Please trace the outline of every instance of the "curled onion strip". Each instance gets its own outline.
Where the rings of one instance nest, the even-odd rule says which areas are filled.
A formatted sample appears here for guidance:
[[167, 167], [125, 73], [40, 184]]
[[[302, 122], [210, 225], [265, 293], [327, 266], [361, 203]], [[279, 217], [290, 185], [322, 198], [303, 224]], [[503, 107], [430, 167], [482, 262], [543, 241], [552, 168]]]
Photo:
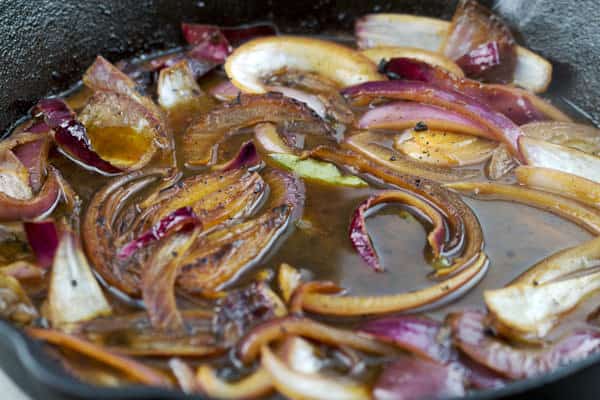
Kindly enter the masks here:
[[259, 368], [249, 375], [236, 382], [228, 382], [224, 381], [218, 377], [214, 369], [208, 365], [202, 365], [198, 367], [196, 374], [196, 384], [200, 392], [204, 393], [211, 398], [228, 400], [256, 398], [269, 394], [273, 389], [271, 381], [271, 375], [263, 368]]

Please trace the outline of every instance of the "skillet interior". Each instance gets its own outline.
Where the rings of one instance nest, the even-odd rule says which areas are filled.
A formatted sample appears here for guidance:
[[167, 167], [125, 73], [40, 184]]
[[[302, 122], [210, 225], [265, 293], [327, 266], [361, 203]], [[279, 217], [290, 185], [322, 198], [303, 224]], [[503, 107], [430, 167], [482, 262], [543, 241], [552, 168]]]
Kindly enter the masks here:
[[[153, 50], [168, 48], [180, 43], [179, 24], [181, 20], [207, 22], [230, 25], [256, 20], [273, 19], [285, 31], [307, 33], [322, 31], [349, 30], [355, 16], [374, 11], [395, 11], [448, 18], [456, 6], [454, 1], [417, 0], [379, 1], [324, 0], [295, 2], [222, 0], [218, 1], [155, 0], [86, 2], [70, 1], [33, 2], [18, 0], [4, 0], [0, 15], [0, 58], [4, 61], [0, 66], [0, 130], [4, 130], [39, 98], [51, 93], [60, 92], [76, 81], [98, 52], [114, 60]], [[552, 60], [555, 66], [555, 75], [551, 89], [553, 97], [568, 99], [588, 113], [593, 121], [600, 121], [600, 101], [593, 95], [600, 92], [600, 65], [594, 62], [600, 52], [596, 44], [600, 31], [592, 22], [600, 17], [600, 9], [593, 0], [573, 2], [566, 0], [504, 0], [493, 4], [489, 1], [483, 2], [505, 15], [526, 40], [522, 42]], [[47, 385], [58, 391], [76, 393], [83, 397], [140, 398], [163, 398], [161, 393], [154, 390], [123, 390], [97, 389], [75, 381], [55, 369], [41, 354], [36, 346], [24, 341], [12, 327], [0, 323], [0, 332], [6, 340], [3, 347], [17, 349], [19, 359], [27, 366], [18, 380], [24, 385], [36, 386], [48, 399]], [[600, 372], [597, 365], [565, 380], [528, 393], [527, 398], [563, 398], [576, 393], [580, 399], [583, 387], [586, 398], [599, 398], [600, 386], [592, 377]], [[538, 379], [514, 383], [499, 391], [479, 394], [475, 398], [489, 398], [514, 393], [555, 380], [568, 373], [591, 364], [593, 360], [587, 360]], [[7, 357], [2, 357], [6, 365], [11, 365]], [[28, 376], [33, 376], [36, 384], [32, 385]], [[18, 367], [8, 371], [17, 375]], [[298, 16], [305, 16], [299, 23]]]

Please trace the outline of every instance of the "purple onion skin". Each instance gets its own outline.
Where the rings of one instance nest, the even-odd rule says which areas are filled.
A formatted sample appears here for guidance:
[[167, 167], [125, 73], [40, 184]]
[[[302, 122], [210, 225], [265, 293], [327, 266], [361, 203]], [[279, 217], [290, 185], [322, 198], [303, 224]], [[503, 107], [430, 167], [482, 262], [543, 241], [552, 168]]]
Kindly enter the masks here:
[[513, 154], [521, 156], [518, 149], [518, 138], [523, 135], [522, 129], [504, 115], [491, 109], [487, 105], [460, 92], [440, 87], [430, 83], [414, 81], [393, 80], [391, 81], [377, 81], [360, 84], [344, 89], [343, 94], [348, 97], [358, 97], [375, 98], [379, 97], [406, 100], [413, 100], [448, 108], [467, 116], [473, 118], [495, 132], [498, 140], [502, 140], [508, 144]]
[[53, 220], [45, 220], [47, 221], [33, 222], [24, 222], [24, 228], [28, 242], [33, 251], [38, 264], [41, 268], [48, 269], [52, 264], [57, 247], [59, 243], [59, 237], [57, 228]]
[[361, 331], [368, 333], [384, 341], [392, 343], [409, 351], [414, 352], [427, 357], [431, 360], [441, 363], [446, 363], [456, 357], [450, 346], [449, 340], [443, 340], [441, 333], [442, 325], [440, 322], [428, 318], [410, 315], [399, 316], [379, 319], [369, 321], [360, 327]]
[[454, 365], [444, 365], [410, 356], [403, 356], [386, 367], [376, 382], [373, 389], [373, 399], [378, 400], [415, 400], [444, 398], [465, 395], [463, 371]]
[[261, 159], [259, 154], [253, 141], [247, 141], [241, 146], [237, 155], [232, 159], [223, 165], [220, 169], [224, 172], [242, 168], [249, 168], [257, 166], [261, 163]]
[[135, 239], [126, 244], [118, 253], [119, 259], [126, 259], [132, 256], [136, 251], [164, 238], [175, 232], [193, 229], [201, 224], [200, 220], [191, 207], [188, 206], [177, 209], [162, 219], [147, 231], [143, 233]]
[[465, 380], [469, 386], [479, 389], [497, 388], [505, 384], [505, 379], [493, 371], [459, 354], [452, 345], [449, 334], [446, 334], [444, 325], [438, 321], [423, 317], [411, 315], [402, 315], [369, 321], [359, 327], [360, 331], [370, 334], [385, 342], [391, 343], [419, 357], [426, 358], [430, 361], [457, 369], [462, 370]]
[[550, 118], [537, 108], [533, 104], [523, 91], [513, 88], [497, 85], [487, 85], [468, 79], [459, 79], [446, 71], [423, 62], [407, 58], [394, 58], [381, 67], [384, 73], [392, 79], [418, 81], [433, 84], [441, 88], [459, 91], [485, 104], [492, 109], [503, 114], [516, 124], [521, 125], [531, 122], [549, 120]]
[[510, 379], [523, 379], [551, 372], [562, 365], [582, 359], [600, 351], [600, 332], [591, 330], [574, 332], [554, 344], [544, 349], [529, 349], [515, 348], [497, 338], [490, 336], [486, 329], [485, 319], [486, 315], [480, 311], [465, 311], [450, 317], [453, 336], [454, 341], [463, 353], [477, 363], [486, 367]]
[[206, 59], [218, 63], [223, 63], [227, 57], [232, 51], [232, 47], [227, 39], [219, 27], [213, 25], [191, 24], [182, 23], [182, 32], [184, 37], [188, 43], [194, 46], [190, 52], [196, 57]]
[[467, 76], [474, 77], [480, 76], [492, 68], [496, 67], [501, 64], [500, 46], [498, 42], [492, 40], [491, 42], [485, 43], [473, 49], [456, 60], [456, 62], [461, 68]]
[[359, 206], [354, 213], [350, 225], [350, 231], [349, 235], [351, 243], [363, 260], [376, 272], [382, 272], [384, 269], [380, 262], [373, 245], [368, 234], [365, 215], [367, 211], [371, 206], [372, 198], [369, 198], [359, 205]]
[[74, 113], [63, 100], [57, 98], [40, 100], [31, 113], [35, 116], [43, 116], [45, 124], [54, 130], [54, 138], [57, 144], [66, 152], [71, 156], [91, 168], [106, 174], [116, 174], [122, 171], [100, 158], [98, 154], [92, 150], [91, 143], [87, 135], [85, 126], [78, 121]]

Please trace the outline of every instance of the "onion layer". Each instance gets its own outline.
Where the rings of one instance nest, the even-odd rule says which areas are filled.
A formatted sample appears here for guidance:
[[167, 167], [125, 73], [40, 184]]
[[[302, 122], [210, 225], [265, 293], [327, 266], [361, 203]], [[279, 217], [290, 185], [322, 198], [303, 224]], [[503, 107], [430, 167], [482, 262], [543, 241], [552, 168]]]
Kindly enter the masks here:
[[404, 47], [382, 46], [380, 47], [373, 47], [362, 50], [362, 53], [378, 65], [382, 62], [384, 62], [393, 58], [408, 58], [420, 61], [444, 69], [458, 77], [464, 77], [463, 71], [455, 62], [441, 54], [427, 50], [411, 47]]
[[271, 375], [263, 368], [259, 367], [256, 371], [236, 382], [226, 382], [219, 378], [213, 368], [207, 365], [202, 365], [197, 369], [196, 376], [196, 383], [199, 391], [213, 399], [233, 400], [242, 399], [257, 398], [269, 394], [273, 389], [271, 381]]
[[512, 201], [541, 209], [555, 214], [571, 221], [594, 234], [600, 234], [600, 216], [596, 211], [577, 202], [549, 193], [543, 192], [514, 185], [510, 185], [494, 183], [475, 182], [448, 183], [445, 186], [476, 199], [487, 200], [497, 200]]

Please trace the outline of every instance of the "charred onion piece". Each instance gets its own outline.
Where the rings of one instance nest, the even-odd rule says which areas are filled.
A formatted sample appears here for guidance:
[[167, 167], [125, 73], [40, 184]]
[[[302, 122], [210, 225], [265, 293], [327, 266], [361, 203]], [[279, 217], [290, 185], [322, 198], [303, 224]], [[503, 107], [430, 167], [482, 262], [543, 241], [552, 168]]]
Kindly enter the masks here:
[[382, 65], [383, 71], [392, 79], [414, 80], [432, 84], [448, 90], [456, 90], [486, 105], [492, 109], [503, 114], [512, 120], [515, 124], [520, 125], [534, 121], [541, 121], [551, 119], [559, 121], [570, 121], [570, 118], [557, 108], [541, 98], [525, 90], [505, 85], [491, 84], [485, 84], [465, 78], [459, 78], [452, 74], [435, 66], [420, 61], [407, 58], [395, 58]]
[[582, 359], [600, 350], [600, 337], [598, 332], [588, 331], [575, 332], [550, 346], [543, 349], [526, 349], [515, 348], [490, 335], [485, 324], [486, 315], [478, 311], [466, 311], [449, 316], [449, 320], [452, 330], [454, 344], [471, 359], [511, 379], [521, 379], [535, 376], [552, 371], [560, 366]]
[[24, 228], [28, 242], [36, 258], [37, 264], [41, 267], [46, 269], [50, 267], [53, 261], [59, 242], [59, 234], [56, 226], [53, 220], [43, 220], [45, 221], [33, 222], [24, 222]]
[[130, 260], [125, 263], [115, 257], [116, 251], [115, 237], [117, 236], [114, 225], [119, 213], [124, 207], [128, 198], [150, 184], [166, 176], [167, 171], [158, 169], [146, 171], [136, 171], [113, 180], [97, 192], [91, 200], [82, 222], [82, 235], [86, 252], [96, 270], [107, 283], [130, 295], [139, 295], [139, 272]]
[[51, 213], [61, 199], [62, 195], [61, 186], [59, 182], [60, 178], [59, 171], [49, 166], [49, 170], [48, 175], [40, 191], [32, 199], [17, 199], [0, 192], [0, 222], [5, 222], [41, 218]]
[[444, 89], [425, 82], [405, 81], [393, 81], [370, 82], [350, 87], [343, 92], [346, 96], [364, 103], [376, 98], [384, 98], [415, 101], [443, 107], [461, 114], [486, 127], [488, 131], [481, 132], [486, 137], [506, 143], [514, 154], [520, 157], [517, 141], [523, 134], [520, 128], [504, 115], [491, 109], [486, 105], [468, 96], [456, 91]]
[[[440, 51], [445, 41], [451, 26], [450, 22], [432, 18], [403, 14], [387, 14], [383, 13], [367, 15], [357, 20], [355, 26], [355, 33], [359, 48], [363, 49], [380, 46], [408, 46], [431, 51]], [[520, 46], [516, 46], [517, 59], [512, 82], [517, 85], [537, 93], [545, 91], [550, 83], [552, 75], [552, 64], [535, 53]]]
[[63, 100], [55, 98], [40, 100], [33, 110], [32, 115], [43, 118], [45, 122], [54, 132], [54, 139], [64, 153], [70, 158], [88, 168], [103, 174], [115, 174], [121, 172], [121, 170], [101, 158], [93, 148], [84, 125], [77, 119], [75, 114], [67, 105]]
[[170, 387], [171, 383], [167, 376], [160, 372], [141, 363], [129, 358], [115, 354], [101, 347], [72, 335], [49, 329], [27, 328], [26, 333], [33, 338], [44, 341], [53, 345], [66, 348], [87, 357], [116, 369], [135, 380], [143, 384], [162, 387]]
[[520, 149], [528, 165], [537, 167], [550, 168], [582, 177], [600, 184], [600, 157], [595, 156], [575, 149], [528, 137], [524, 137], [519, 140]]
[[497, 326], [502, 333], [526, 339], [536, 339], [543, 338], [546, 334], [559, 320], [561, 316], [572, 309], [590, 293], [600, 288], [600, 274], [597, 269], [597, 261], [600, 257], [600, 239], [596, 238], [578, 246], [563, 250], [547, 258], [533, 266], [503, 289], [484, 291], [484, 298]]
[[497, 200], [512, 201], [541, 209], [555, 214], [571, 221], [594, 234], [600, 234], [600, 216], [597, 211], [572, 200], [559, 196], [553, 194], [514, 185], [482, 182], [462, 182], [448, 184], [444, 185], [463, 194], [477, 199], [486, 200]]
[[325, 124], [309, 109], [303, 104], [278, 94], [271, 93], [264, 95], [241, 95], [237, 101], [222, 106], [204, 115], [186, 131], [183, 137], [184, 146], [183, 151], [186, 162], [192, 165], [202, 165], [214, 163], [216, 156], [216, 149], [219, 143], [238, 129], [265, 122], [279, 123], [294, 126], [298, 124], [304, 126], [306, 131], [315, 134], [326, 135], [328, 130]]
[[233, 400], [253, 398], [259, 398], [268, 394], [273, 390], [271, 375], [264, 369], [259, 367], [257, 370], [245, 377], [235, 382], [227, 382], [218, 377], [215, 370], [210, 365], [202, 365], [198, 367], [195, 378], [198, 391], [214, 399]]
[[364, 82], [383, 79], [377, 71], [376, 65], [360, 53], [347, 47], [331, 42], [310, 38], [287, 36], [278, 36], [252, 40], [241, 46], [232, 53], [225, 64], [225, 69], [233, 84], [243, 91], [251, 93], [266, 93], [265, 87], [262, 80], [284, 69], [316, 73], [334, 81], [341, 87], [348, 86]]
[[257, 326], [253, 329], [243, 338], [237, 344], [238, 355], [241, 361], [247, 364], [255, 360], [260, 354], [261, 347], [290, 334], [296, 335], [312, 339], [334, 346], [339, 346], [343, 345], [372, 354], [389, 354], [394, 352], [392, 347], [379, 342], [373, 339], [370, 335], [357, 333], [347, 330], [331, 327], [304, 317], [292, 316], [272, 319]]
[[138, 249], [142, 248], [171, 234], [181, 230], [188, 230], [202, 224], [201, 222], [191, 207], [187, 206], [178, 209], [170, 213], [164, 217], [149, 230], [143, 233], [120, 249], [117, 256], [123, 259], [131, 257]]
[[94, 276], [87, 260], [74, 233], [68, 230], [62, 233], [53, 262], [47, 300], [48, 304], [49, 318], [54, 328], [61, 328], [67, 325], [108, 315], [113, 311]]
[[437, 182], [450, 182], [470, 179], [477, 176], [478, 172], [474, 170], [460, 170], [426, 164], [415, 160], [411, 157], [382, 145], [385, 134], [380, 134], [373, 132], [362, 132], [353, 135], [345, 140], [343, 145], [359, 155], [374, 163], [373, 168], [385, 168], [393, 171], [396, 173], [417, 176]]
[[464, 77], [463, 71], [455, 62], [441, 54], [432, 51], [410, 47], [379, 46], [381, 47], [373, 47], [362, 50], [362, 54], [366, 56], [378, 65], [391, 59], [396, 58], [407, 58], [417, 60], [445, 70], [458, 77]]
[[272, 383], [279, 392], [291, 398], [301, 398], [315, 400], [337, 399], [342, 400], [367, 400], [371, 398], [368, 388], [363, 384], [348, 379], [324, 377], [317, 374], [309, 374], [295, 371], [288, 365], [271, 351], [268, 346], [264, 345], [261, 350], [261, 366], [271, 377]]
[[465, 381], [464, 370], [453, 364], [445, 365], [405, 355], [384, 367], [383, 371], [375, 383], [373, 390], [373, 398], [377, 400], [406, 399], [444, 398], [464, 395], [466, 391], [464, 385]]
[[508, 83], [512, 81], [517, 57], [515, 41], [510, 30], [500, 18], [474, 0], [462, 0], [458, 5], [452, 20], [450, 29], [444, 45], [444, 54], [456, 61], [468, 76], [482, 79], [489, 82]]
[[383, 267], [380, 263], [379, 259], [369, 237], [366, 225], [366, 215], [370, 208], [382, 203], [399, 202], [402, 204], [407, 205], [418, 210], [426, 216], [431, 224], [432, 228], [427, 237], [428, 242], [432, 249], [433, 253], [436, 258], [440, 257], [443, 250], [444, 242], [447, 236], [445, 218], [440, 212], [425, 200], [413, 193], [402, 191], [384, 191], [370, 197], [359, 205], [355, 211], [350, 224], [350, 240], [353, 246], [366, 263], [375, 271], [384, 271]]
[[518, 166], [514, 172], [518, 182], [523, 185], [533, 188], [557, 194], [596, 208], [600, 208], [600, 184], [582, 177], [553, 169], [527, 166]]

